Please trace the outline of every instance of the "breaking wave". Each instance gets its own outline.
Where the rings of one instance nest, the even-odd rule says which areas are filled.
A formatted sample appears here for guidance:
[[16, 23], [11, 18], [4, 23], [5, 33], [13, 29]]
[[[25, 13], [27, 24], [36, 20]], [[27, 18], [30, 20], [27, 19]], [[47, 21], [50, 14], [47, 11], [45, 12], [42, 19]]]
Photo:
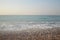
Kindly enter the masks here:
[[1, 22], [0, 25], [0, 30], [3, 31], [18, 31], [23, 30], [30, 29], [33, 28], [31, 29], [35, 28], [38, 28], [43, 29], [56, 27], [60, 27], [60, 22]]

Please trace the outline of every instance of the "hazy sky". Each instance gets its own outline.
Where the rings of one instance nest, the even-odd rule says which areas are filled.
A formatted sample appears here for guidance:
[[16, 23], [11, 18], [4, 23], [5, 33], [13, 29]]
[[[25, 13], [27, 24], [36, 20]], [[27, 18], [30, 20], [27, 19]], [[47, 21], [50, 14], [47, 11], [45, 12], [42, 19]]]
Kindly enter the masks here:
[[47, 15], [45, 14], [51, 15], [49, 14], [54, 15], [60, 15], [60, 0], [0, 0], [0, 15]]

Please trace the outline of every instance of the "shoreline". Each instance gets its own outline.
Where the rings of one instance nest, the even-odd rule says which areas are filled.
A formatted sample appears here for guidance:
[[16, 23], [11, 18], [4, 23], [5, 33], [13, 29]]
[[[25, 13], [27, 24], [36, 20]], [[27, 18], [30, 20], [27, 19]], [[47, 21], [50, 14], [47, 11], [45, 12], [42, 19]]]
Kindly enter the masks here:
[[60, 40], [60, 27], [54, 27], [56, 28], [46, 29], [33, 29], [23, 30], [19, 32], [13, 33], [0, 34], [0, 40], [54, 40], [52, 39], [56, 40]]

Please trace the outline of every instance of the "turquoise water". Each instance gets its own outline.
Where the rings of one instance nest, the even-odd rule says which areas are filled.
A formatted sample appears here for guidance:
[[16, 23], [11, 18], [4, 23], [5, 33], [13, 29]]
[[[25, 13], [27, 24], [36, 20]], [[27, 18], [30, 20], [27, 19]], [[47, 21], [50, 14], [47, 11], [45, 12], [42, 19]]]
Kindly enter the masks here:
[[16, 31], [28, 29], [33, 28], [39, 28], [43, 29], [55, 27], [60, 27], [60, 16], [56, 15], [7, 15], [9, 16], [6, 15], [2, 16], [1, 14], [0, 19], [0, 31]]
[[0, 21], [25, 21], [34, 22], [32, 21], [37, 22], [39, 22], [44, 21], [44, 22], [48, 21], [48, 22], [52, 21], [56, 22], [60, 22], [60, 16], [56, 15], [18, 15], [20, 16], [16, 15], [15, 16], [13, 15], [8, 16], [6, 15], [2, 16], [1, 14], [0, 19]]

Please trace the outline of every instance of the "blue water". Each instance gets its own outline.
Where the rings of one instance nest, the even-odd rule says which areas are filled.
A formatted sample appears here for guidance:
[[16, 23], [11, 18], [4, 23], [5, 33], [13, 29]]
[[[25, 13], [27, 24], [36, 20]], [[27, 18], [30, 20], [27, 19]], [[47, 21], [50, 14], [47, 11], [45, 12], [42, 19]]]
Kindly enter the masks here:
[[39, 28], [43, 29], [55, 27], [60, 27], [60, 16], [56, 15], [6, 15], [2, 16], [1, 14], [0, 19], [0, 30], [5, 31], [11, 31], [22, 30], [25, 29], [23, 30], [27, 29], [34, 28]]
[[60, 16], [56, 15], [14, 15], [16, 16], [12, 15], [8, 16], [6, 15], [2, 16], [2, 14], [0, 17], [0, 21], [27, 21], [34, 22], [32, 21], [37, 22], [39, 22], [44, 21], [44, 22], [48, 21], [48, 22], [52, 21], [56, 22], [60, 22]]

